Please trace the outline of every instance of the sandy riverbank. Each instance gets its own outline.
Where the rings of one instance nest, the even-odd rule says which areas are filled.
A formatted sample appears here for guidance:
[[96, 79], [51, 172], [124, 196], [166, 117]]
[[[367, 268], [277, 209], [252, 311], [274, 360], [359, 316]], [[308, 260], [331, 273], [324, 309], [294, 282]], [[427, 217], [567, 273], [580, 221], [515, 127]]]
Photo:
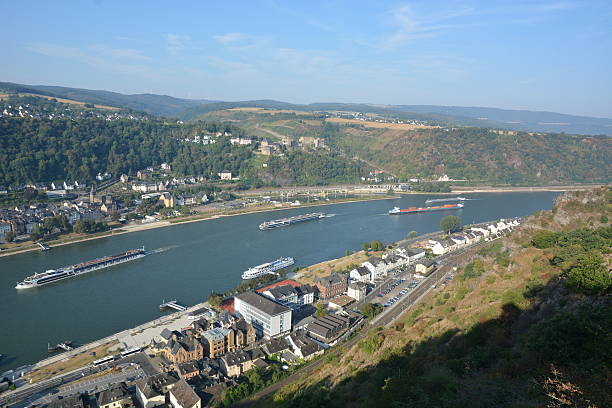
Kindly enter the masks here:
[[[269, 212], [292, 209], [313, 207], [325, 205], [330, 205], [351, 203], [364, 201], [385, 200], [398, 198], [396, 197], [385, 196], [383, 197], [370, 197], [362, 199], [339, 200], [337, 201], [311, 203], [303, 204], [299, 206], [271, 207], [244, 210], [233, 213], [213, 214], [203, 214], [193, 217], [175, 218], [170, 221], [166, 220], [153, 222], [142, 224], [127, 225], [103, 234], [94, 236], [86, 236], [65, 242], [54, 243], [52, 241], [44, 243], [52, 247], [57, 247], [82, 242], [111, 237], [124, 234], [184, 224], [211, 220], [228, 217], [264, 212]], [[40, 250], [36, 245], [29, 244], [26, 248], [0, 252], [0, 257], [9, 256], [34, 251]]]

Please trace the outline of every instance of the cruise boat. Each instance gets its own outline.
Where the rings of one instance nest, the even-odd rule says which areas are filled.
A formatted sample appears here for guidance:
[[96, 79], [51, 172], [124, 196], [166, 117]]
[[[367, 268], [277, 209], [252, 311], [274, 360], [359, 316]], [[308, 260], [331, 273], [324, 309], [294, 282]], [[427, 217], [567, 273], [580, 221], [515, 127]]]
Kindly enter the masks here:
[[301, 222], [318, 219], [324, 218], [328, 217], [323, 212], [312, 213], [306, 214], [285, 218], [268, 221], [263, 223], [258, 226], [261, 231], [266, 230], [278, 228]]
[[130, 261], [144, 257], [146, 253], [143, 246], [143, 248], [129, 250], [119, 254], [104, 257], [57, 269], [51, 269], [41, 273], [37, 273], [24, 279], [15, 286], [16, 289], [26, 289], [41, 286], [50, 283], [84, 274], [90, 272]]
[[242, 279], [246, 280], [250, 279], [254, 279], [276, 271], [292, 265], [294, 264], [294, 259], [290, 257], [286, 257], [284, 258], [280, 258], [274, 261], [249, 268], [242, 275]]
[[412, 207], [405, 209], [400, 209], [399, 207], [395, 207], [391, 210], [389, 212], [390, 215], [396, 215], [416, 213], [435, 211], [452, 210], [464, 208], [464, 204], [459, 203], [457, 204], [447, 204], [442, 206], [426, 207]]

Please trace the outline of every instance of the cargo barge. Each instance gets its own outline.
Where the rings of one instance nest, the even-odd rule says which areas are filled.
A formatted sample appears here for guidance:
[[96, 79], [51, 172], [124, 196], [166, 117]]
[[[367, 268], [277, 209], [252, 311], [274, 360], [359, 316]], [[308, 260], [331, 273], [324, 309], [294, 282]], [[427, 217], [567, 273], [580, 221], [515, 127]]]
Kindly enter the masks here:
[[115, 265], [127, 262], [144, 257], [146, 254], [144, 248], [129, 250], [119, 254], [104, 257], [57, 269], [51, 269], [41, 273], [37, 273], [24, 279], [15, 286], [16, 289], [26, 289], [41, 286], [46, 284], [73, 277]]
[[390, 215], [396, 215], [417, 213], [437, 211], [452, 210], [460, 209], [464, 207], [464, 204], [458, 203], [460, 204], [449, 204], [441, 206], [427, 207], [412, 207], [405, 209], [400, 209], [399, 207], [395, 207], [391, 210], [389, 212]]

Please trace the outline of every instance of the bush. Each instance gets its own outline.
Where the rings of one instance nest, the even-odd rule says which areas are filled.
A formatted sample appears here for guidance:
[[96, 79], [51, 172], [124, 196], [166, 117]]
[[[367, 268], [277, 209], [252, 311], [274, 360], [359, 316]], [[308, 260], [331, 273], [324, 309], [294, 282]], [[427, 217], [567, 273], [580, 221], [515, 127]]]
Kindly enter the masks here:
[[539, 231], [534, 234], [532, 241], [532, 245], [537, 248], [540, 249], [550, 248], [556, 245], [557, 241], [557, 234], [553, 232], [549, 231]]
[[578, 260], [576, 264], [569, 269], [565, 277], [566, 286], [572, 291], [589, 295], [608, 292], [612, 284], [612, 280], [607, 270], [602, 264], [604, 260], [600, 255], [591, 253], [581, 256]]

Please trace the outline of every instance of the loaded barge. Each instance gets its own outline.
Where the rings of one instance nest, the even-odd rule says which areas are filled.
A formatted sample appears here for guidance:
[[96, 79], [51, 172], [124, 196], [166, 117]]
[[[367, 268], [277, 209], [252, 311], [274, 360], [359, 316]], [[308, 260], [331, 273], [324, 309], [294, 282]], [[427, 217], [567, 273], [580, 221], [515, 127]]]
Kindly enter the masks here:
[[261, 231], [266, 230], [283, 227], [293, 224], [306, 221], [324, 218], [326, 218], [325, 214], [321, 212], [312, 213], [306, 214], [285, 218], [274, 220], [268, 221], [263, 223], [258, 226]]
[[108, 256], [57, 269], [52, 269], [41, 273], [37, 273], [24, 279], [15, 286], [16, 289], [26, 289], [41, 286], [50, 283], [84, 274], [90, 272], [144, 257], [146, 254], [144, 247], [142, 248], [129, 250], [119, 254]]
[[399, 207], [395, 207], [389, 211], [389, 215], [396, 215], [417, 213], [435, 211], [452, 210], [464, 208], [464, 204], [458, 203], [460, 204], [449, 204], [441, 206], [427, 207], [412, 207], [405, 209], [400, 209]]

